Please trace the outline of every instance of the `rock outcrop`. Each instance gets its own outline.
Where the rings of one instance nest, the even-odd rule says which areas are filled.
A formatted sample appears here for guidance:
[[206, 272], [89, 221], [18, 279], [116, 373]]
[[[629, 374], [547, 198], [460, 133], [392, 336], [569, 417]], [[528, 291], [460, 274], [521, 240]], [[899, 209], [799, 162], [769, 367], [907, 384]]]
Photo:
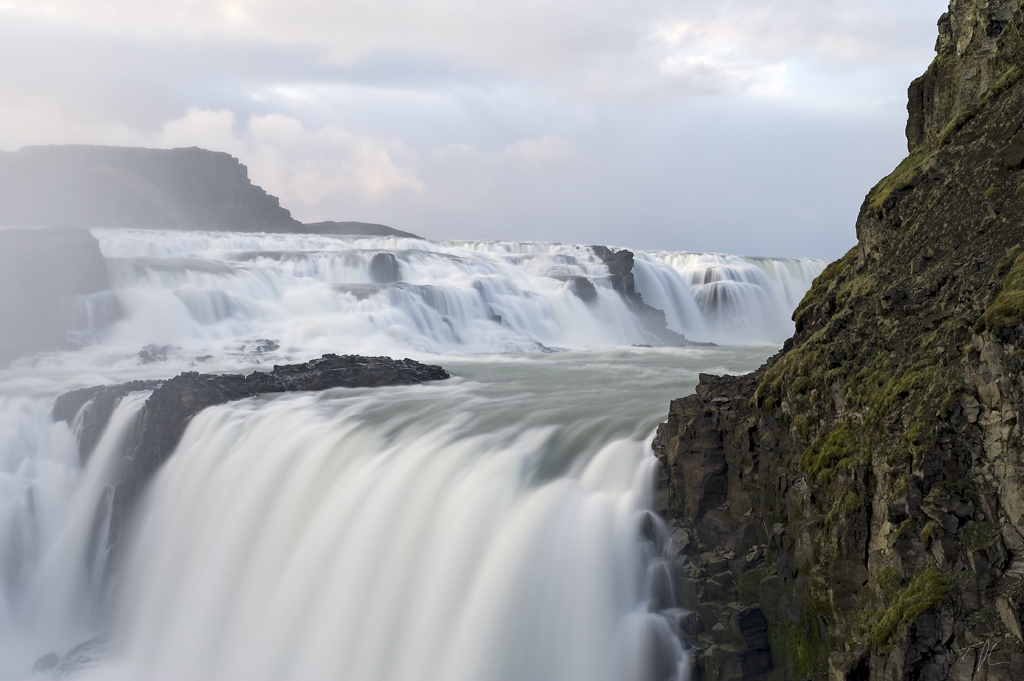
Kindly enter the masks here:
[[832, 681], [988, 680], [1020, 678], [1024, 664], [1024, 444], [1019, 420], [1024, 413], [1024, 103], [1024, 13], [1015, 2], [955, 0], [940, 22], [939, 54], [926, 75], [910, 86], [909, 158], [868, 193], [857, 221], [858, 246], [822, 273], [794, 314], [796, 333], [758, 372], [742, 377], [702, 376], [696, 394], [673, 402], [654, 444], [662, 469], [659, 507], [675, 544], [679, 591], [693, 615], [683, 622], [703, 681], [828, 679]]
[[[68, 344], [68, 333], [77, 327], [76, 305], [84, 309], [86, 302], [77, 297], [101, 291], [109, 286], [107, 268], [96, 239], [85, 229], [0, 229], [0, 368], [25, 352], [55, 350]], [[115, 318], [117, 310], [113, 308], [108, 316]]]
[[[589, 246], [608, 268], [610, 281], [614, 290], [620, 294], [640, 321], [643, 328], [666, 346], [713, 346], [715, 343], [692, 341], [667, 326], [666, 316], [664, 311], [646, 304], [640, 292], [636, 290], [633, 272], [634, 262], [634, 253], [624, 249], [616, 250], [600, 245]], [[597, 297], [592, 283], [586, 280], [584, 284], [580, 277], [575, 277], [571, 282], [571, 287], [574, 293], [587, 303]]]
[[13, 152], [0, 152], [0, 227], [125, 227], [180, 230], [307, 233], [341, 235], [420, 237], [382, 225], [356, 222], [299, 223], [277, 199], [249, 180], [247, 168], [231, 155], [199, 148], [155, 149], [84, 145], [29, 146]]
[[302, 226], [278, 200], [250, 182], [246, 167], [229, 154], [194, 147], [168, 150], [78, 145], [24, 147], [16, 152], [0, 153], [0, 225], [21, 227], [50, 226], [157, 228], [186, 230], [293, 231]]
[[166, 381], [137, 381], [119, 385], [81, 389], [60, 396], [55, 403], [54, 418], [71, 424], [81, 413], [80, 450], [82, 457], [88, 457], [107, 423], [119, 399], [129, 393], [154, 390], [141, 411], [134, 433], [129, 440], [114, 493], [110, 538], [111, 544], [116, 544], [137, 500], [151, 477], [174, 451], [192, 417], [205, 408], [261, 394], [297, 391], [316, 391], [340, 387], [350, 388], [407, 385], [450, 378], [441, 366], [421, 364], [410, 359], [396, 360], [386, 357], [341, 356], [329, 354], [302, 364], [276, 366], [270, 371], [252, 373], [248, 375], [186, 372]]

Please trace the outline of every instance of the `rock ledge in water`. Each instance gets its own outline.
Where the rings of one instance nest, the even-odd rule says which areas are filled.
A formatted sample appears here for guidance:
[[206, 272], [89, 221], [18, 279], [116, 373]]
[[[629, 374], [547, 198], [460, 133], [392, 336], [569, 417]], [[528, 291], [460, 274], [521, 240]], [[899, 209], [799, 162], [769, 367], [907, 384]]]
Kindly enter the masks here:
[[74, 391], [58, 397], [54, 410], [55, 419], [71, 423], [84, 406], [80, 446], [83, 458], [87, 457], [102, 433], [119, 399], [131, 392], [155, 390], [144, 406], [126, 451], [114, 497], [110, 542], [116, 543], [122, 525], [148, 481], [164, 461], [173, 453], [191, 418], [205, 408], [261, 394], [295, 391], [316, 391], [340, 387], [352, 388], [409, 385], [450, 378], [448, 372], [438, 365], [425, 365], [410, 359], [327, 354], [302, 364], [275, 366], [268, 372], [254, 372], [248, 375], [186, 372], [166, 381], [136, 381], [115, 386], [103, 386]]

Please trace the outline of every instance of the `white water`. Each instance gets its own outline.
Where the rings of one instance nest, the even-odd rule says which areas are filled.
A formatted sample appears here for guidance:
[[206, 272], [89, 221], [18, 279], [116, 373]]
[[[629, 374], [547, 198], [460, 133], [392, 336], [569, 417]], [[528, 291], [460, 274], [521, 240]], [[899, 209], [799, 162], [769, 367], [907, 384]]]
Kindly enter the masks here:
[[[38, 655], [63, 652], [100, 632], [110, 638], [109, 650], [78, 672], [82, 678], [233, 681], [237, 679], [472, 680], [681, 678], [685, 662], [663, 592], [650, 583], [663, 559], [639, 530], [650, 500], [654, 462], [648, 443], [671, 398], [691, 391], [699, 371], [748, 372], [773, 351], [773, 346], [632, 349], [652, 340], [605, 278], [608, 272], [586, 247], [546, 244], [427, 242], [410, 240], [96, 230], [116, 284], [115, 291], [90, 298], [73, 330], [85, 348], [23, 359], [0, 374], [0, 679], [25, 679]], [[80, 465], [73, 429], [52, 419], [53, 397], [76, 387], [174, 375], [183, 370], [238, 371], [262, 364], [305, 360], [325, 352], [392, 354], [443, 364], [456, 378], [431, 385], [256, 398], [207, 410], [193, 421], [171, 462], [158, 474], [138, 518], [138, 531], [114, 580], [104, 579], [111, 480], [145, 393], [123, 399], [86, 468]], [[669, 325], [695, 339], [779, 340], [789, 333], [786, 318], [818, 263], [637, 252], [636, 284], [647, 302], [666, 310]], [[400, 283], [374, 284], [370, 262], [381, 251], [395, 253]], [[599, 297], [587, 305], [559, 277], [590, 277]], [[701, 291], [728, 266], [728, 294], [713, 305]], [[120, 306], [124, 317], [110, 328], [89, 327]], [[545, 348], [576, 348], [553, 354], [536, 352]]]

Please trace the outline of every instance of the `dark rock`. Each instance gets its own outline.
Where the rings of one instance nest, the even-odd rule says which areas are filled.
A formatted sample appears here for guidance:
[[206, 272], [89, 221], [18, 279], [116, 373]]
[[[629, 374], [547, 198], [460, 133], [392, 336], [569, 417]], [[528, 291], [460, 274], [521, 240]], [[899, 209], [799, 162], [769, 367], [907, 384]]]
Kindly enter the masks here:
[[166, 361], [169, 352], [179, 349], [169, 345], [158, 346], [153, 343], [144, 347], [138, 354], [139, 357], [144, 364], [160, 362]]
[[59, 679], [73, 677], [89, 669], [99, 666], [110, 655], [110, 643], [104, 638], [98, 636], [81, 643], [63, 656], [51, 672], [53, 678]]
[[[449, 374], [439, 366], [421, 364], [410, 359], [396, 360], [385, 357], [340, 356], [329, 354], [302, 364], [275, 366], [268, 372], [254, 372], [246, 376], [231, 374], [216, 375], [187, 372], [156, 385], [141, 413], [131, 447], [125, 457], [120, 480], [115, 489], [110, 534], [112, 545], [116, 543], [138, 497], [154, 473], [173, 452], [192, 417], [207, 407], [260, 394], [293, 391], [316, 391], [340, 387], [373, 387], [407, 385], [448, 378]], [[154, 385], [144, 382], [74, 391], [57, 399], [54, 417], [70, 422], [86, 402], [93, 401], [84, 423], [82, 448], [83, 456], [88, 456], [86, 432], [93, 447], [120, 396], [143, 389], [153, 389]]]
[[56, 401], [53, 412], [55, 421], [64, 421], [71, 426], [81, 410], [85, 408], [79, 438], [79, 454], [83, 464], [88, 460], [102, 435], [115, 408], [122, 398], [131, 393], [156, 390], [164, 381], [133, 381], [128, 383], [111, 386], [101, 386], [73, 391], [59, 396]]
[[[100, 292], [108, 286], [107, 268], [97, 240], [86, 230], [70, 228], [55, 229], [0, 229], [0, 368], [24, 353], [55, 350], [69, 346], [69, 332], [75, 327], [68, 313], [74, 297]], [[0, 173], [0, 195], [3, 191], [2, 173]], [[114, 315], [108, 321], [116, 320], [116, 310]], [[4, 202], [0, 197], [0, 212]]]
[[634, 264], [634, 253], [625, 249], [616, 251], [604, 246], [590, 246], [596, 255], [602, 259], [609, 271], [609, 279], [613, 287], [630, 305], [632, 310], [640, 319], [644, 329], [666, 345], [673, 346], [713, 346], [715, 343], [698, 342], [690, 341], [683, 335], [668, 328], [664, 311], [650, 306], [644, 302], [641, 294], [635, 290], [634, 276], [632, 272]]
[[[693, 657], [704, 678], [911, 681], [957, 679], [1016, 679], [1024, 665], [1018, 604], [1024, 602], [1024, 445], [1019, 428], [1024, 407], [1024, 305], [1023, 185], [1015, 139], [1024, 129], [1024, 7], [1020, 3], [957, 0], [941, 21], [937, 60], [910, 89], [908, 143], [913, 154], [867, 195], [857, 220], [858, 246], [822, 272], [793, 315], [797, 333], [764, 366], [746, 377], [700, 375], [695, 394], [673, 401], [652, 445], [660, 461], [658, 507], [685, 545], [686, 576], [679, 583], [682, 602], [699, 615], [705, 647]], [[766, 622], [772, 669], [746, 669], [751, 647], [736, 631], [736, 608], [753, 597]]]
[[578, 298], [587, 303], [595, 301], [597, 297], [597, 292], [595, 286], [588, 278], [581, 276], [574, 276], [569, 278], [570, 284], [570, 289]]
[[400, 280], [399, 273], [399, 266], [396, 258], [394, 254], [387, 252], [382, 252], [374, 255], [370, 262], [369, 268], [371, 278], [375, 283], [382, 284], [396, 283]]

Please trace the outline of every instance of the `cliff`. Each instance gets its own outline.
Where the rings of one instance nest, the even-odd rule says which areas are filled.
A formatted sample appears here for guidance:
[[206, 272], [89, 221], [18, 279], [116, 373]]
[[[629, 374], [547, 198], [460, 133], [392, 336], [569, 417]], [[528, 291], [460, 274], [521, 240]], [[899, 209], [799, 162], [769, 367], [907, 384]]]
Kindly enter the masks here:
[[743, 377], [702, 376], [696, 395], [674, 401], [653, 445], [662, 465], [659, 508], [672, 535], [680, 596], [692, 614], [681, 624], [695, 651], [698, 677], [706, 681], [736, 679], [867, 681], [1016, 679], [1024, 666], [1024, 446], [1020, 427], [1024, 390], [1024, 109], [1024, 13], [1015, 1], [955, 0], [940, 21], [936, 60], [909, 89], [908, 158], [868, 193], [857, 220], [858, 246], [824, 270], [794, 314], [796, 333], [759, 371]]
[[294, 219], [289, 211], [281, 206], [279, 200], [249, 180], [247, 168], [229, 154], [197, 148], [155, 149], [82, 145], [29, 146], [13, 152], [0, 152], [0, 227], [130, 227], [151, 229], [315, 233], [354, 235], [416, 237], [383, 225], [351, 222], [304, 224]]

